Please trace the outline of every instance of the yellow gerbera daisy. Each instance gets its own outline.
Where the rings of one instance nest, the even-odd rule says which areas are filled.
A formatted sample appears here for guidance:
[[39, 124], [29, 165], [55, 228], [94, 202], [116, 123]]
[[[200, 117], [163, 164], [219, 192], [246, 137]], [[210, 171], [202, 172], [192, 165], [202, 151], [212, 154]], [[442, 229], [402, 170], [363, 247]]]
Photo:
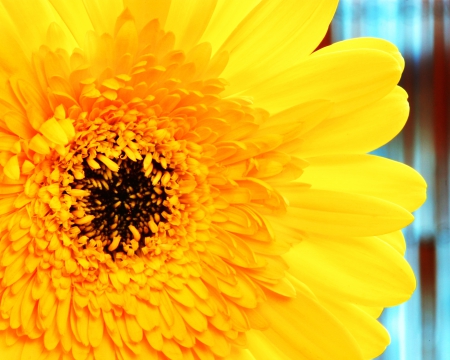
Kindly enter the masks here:
[[367, 359], [379, 355], [389, 343], [389, 335], [376, 319], [384, 307], [404, 302], [415, 289], [415, 278], [403, 255], [406, 248], [400, 229], [412, 222], [412, 212], [425, 200], [425, 182], [413, 169], [393, 161], [365, 154], [389, 141], [402, 129], [408, 114], [407, 94], [397, 86], [404, 63], [395, 46], [380, 39], [359, 39], [341, 42], [314, 52], [332, 18], [338, 1], [180, 0], [42, 0], [32, 1], [0, 0], [0, 142], [0, 358], [25, 360], [236, 359]]

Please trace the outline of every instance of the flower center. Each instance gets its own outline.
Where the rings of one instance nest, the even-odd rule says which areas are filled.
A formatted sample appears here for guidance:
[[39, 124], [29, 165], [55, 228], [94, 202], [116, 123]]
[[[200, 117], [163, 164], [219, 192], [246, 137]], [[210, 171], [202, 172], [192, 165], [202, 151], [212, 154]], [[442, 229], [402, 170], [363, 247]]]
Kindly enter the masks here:
[[168, 196], [174, 191], [168, 182], [173, 176], [173, 169], [168, 168], [164, 169], [160, 162], [153, 160], [150, 166], [145, 170], [143, 166], [143, 161], [133, 161], [127, 158], [118, 160], [119, 168], [117, 172], [111, 170], [103, 164], [99, 169], [92, 169], [87, 163], [83, 169], [86, 176], [82, 179], [74, 181], [73, 188], [89, 191], [89, 195], [83, 198], [72, 211], [84, 211], [86, 219], [93, 219], [85, 224], [78, 224], [80, 231], [79, 237], [84, 236], [91, 241], [100, 242], [105, 252], [116, 258], [117, 253], [122, 252], [128, 255], [139, 254], [141, 248], [145, 247], [158, 232], [160, 222], [165, 224], [171, 212]]

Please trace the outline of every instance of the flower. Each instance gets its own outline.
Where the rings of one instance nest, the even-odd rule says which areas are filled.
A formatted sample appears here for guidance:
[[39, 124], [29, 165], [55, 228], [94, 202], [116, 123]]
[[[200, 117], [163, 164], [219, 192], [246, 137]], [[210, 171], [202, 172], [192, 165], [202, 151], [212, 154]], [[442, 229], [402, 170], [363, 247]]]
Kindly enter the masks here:
[[5, 359], [300, 359], [359, 359], [376, 357], [389, 343], [389, 335], [376, 319], [384, 307], [404, 302], [415, 289], [414, 274], [403, 257], [405, 245], [400, 229], [413, 221], [411, 213], [425, 200], [425, 182], [407, 165], [365, 154], [387, 142], [401, 130], [408, 115], [407, 94], [397, 85], [404, 63], [395, 46], [377, 38], [344, 41], [314, 52], [335, 12], [336, 1], [202, 1], [113, 0], [87, 1], [41, 0], [30, 3], [1, 0], [0, 23], [0, 217], [0, 352]]

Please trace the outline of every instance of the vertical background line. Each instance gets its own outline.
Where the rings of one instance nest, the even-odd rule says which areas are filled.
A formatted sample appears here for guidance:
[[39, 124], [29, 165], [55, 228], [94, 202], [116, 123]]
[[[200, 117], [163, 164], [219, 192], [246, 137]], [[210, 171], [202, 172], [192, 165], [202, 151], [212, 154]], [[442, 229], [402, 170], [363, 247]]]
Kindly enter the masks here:
[[438, 227], [436, 260], [437, 264], [436, 293], [436, 329], [435, 333], [436, 359], [443, 360], [450, 360], [450, 264], [450, 258], [449, 179], [450, 172], [449, 168], [450, 136], [449, 126], [450, 114], [450, 17], [450, 0], [435, 3], [435, 36], [434, 40], [435, 56], [433, 76], [434, 82], [434, 93], [436, 116], [436, 134], [437, 144], [436, 149], [438, 160], [438, 167], [436, 175], [437, 187], [439, 196], [438, 211]]

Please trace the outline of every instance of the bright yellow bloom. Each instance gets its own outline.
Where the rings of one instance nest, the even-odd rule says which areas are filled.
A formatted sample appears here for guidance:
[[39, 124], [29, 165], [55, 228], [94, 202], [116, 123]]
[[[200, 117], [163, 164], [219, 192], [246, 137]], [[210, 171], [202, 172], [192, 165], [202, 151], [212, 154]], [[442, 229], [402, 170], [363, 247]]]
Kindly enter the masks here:
[[389, 343], [389, 335], [376, 319], [384, 308], [407, 300], [415, 288], [414, 275], [403, 257], [405, 246], [400, 229], [413, 221], [411, 213], [425, 200], [425, 182], [414, 170], [400, 163], [365, 154], [389, 141], [402, 129], [408, 114], [407, 94], [397, 86], [404, 62], [394, 45], [379, 39], [353, 39], [313, 52], [325, 33], [337, 5], [335, 0], [312, 1], [204, 0], [46, 0], [27, 1], [0, 0], [0, 236], [0, 358], [29, 360], [234, 359], [364, 359], [378, 356]]

